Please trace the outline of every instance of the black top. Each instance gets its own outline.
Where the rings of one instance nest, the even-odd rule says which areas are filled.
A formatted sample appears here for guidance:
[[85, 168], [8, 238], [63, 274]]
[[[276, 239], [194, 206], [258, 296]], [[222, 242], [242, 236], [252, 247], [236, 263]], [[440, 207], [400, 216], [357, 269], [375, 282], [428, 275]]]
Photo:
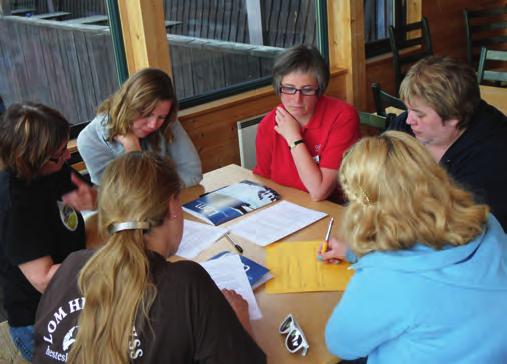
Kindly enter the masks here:
[[[202, 363], [210, 364], [239, 363], [266, 363], [266, 356], [241, 325], [230, 305], [205, 270], [198, 264], [190, 261], [166, 262], [162, 256], [154, 253], [150, 255], [150, 272], [157, 290], [157, 296], [149, 312], [150, 324], [143, 330], [137, 323], [134, 327], [134, 334], [129, 346], [129, 354], [133, 363], [169, 363], [173, 364]], [[94, 251], [84, 250], [70, 254], [54, 276], [42, 298], [37, 313], [37, 321], [35, 327], [35, 340], [34, 363], [58, 363], [66, 359], [78, 330], [76, 326], [79, 314], [85, 302], [77, 287], [77, 278], [80, 270], [92, 255]]]
[[85, 232], [83, 219], [80, 213], [62, 203], [61, 195], [76, 188], [71, 184], [69, 167], [65, 166], [59, 172], [27, 182], [14, 177], [9, 171], [0, 171], [0, 262], [5, 299], [4, 306], [7, 312], [9, 325], [14, 327], [21, 326], [34, 325], [35, 315], [40, 296], [39, 292], [32, 286], [20, 270], [18, 265], [46, 256], [51, 256], [55, 264], [61, 263], [69, 253], [85, 247]]
[[[492, 212], [506, 231], [507, 229], [507, 117], [500, 111], [482, 100], [478, 109], [465, 131], [449, 148], [441, 158], [440, 163], [456, 181], [472, 192], [478, 202], [487, 203], [491, 208]], [[408, 113], [404, 112], [391, 122], [389, 129], [404, 131], [413, 135], [411, 128], [406, 122]]]

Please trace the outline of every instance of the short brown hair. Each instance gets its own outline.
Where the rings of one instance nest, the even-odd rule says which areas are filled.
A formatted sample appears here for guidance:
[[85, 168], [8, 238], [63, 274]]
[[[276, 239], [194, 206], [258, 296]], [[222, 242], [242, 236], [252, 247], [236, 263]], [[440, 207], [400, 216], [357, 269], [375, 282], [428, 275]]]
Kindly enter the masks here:
[[430, 56], [421, 60], [412, 66], [403, 80], [400, 86], [400, 96], [403, 101], [410, 104], [412, 99], [415, 97], [419, 98], [429, 106], [434, 109], [444, 122], [455, 117], [458, 121], [457, 128], [462, 129], [467, 127], [480, 102], [480, 92], [476, 74], [472, 67], [467, 64], [458, 61], [450, 57], [440, 56]]
[[11, 172], [18, 178], [29, 180], [36, 176], [42, 167], [46, 163], [53, 153], [57, 152], [68, 139], [70, 126], [66, 119], [56, 110], [42, 104], [28, 103], [12, 104], [6, 111], [0, 125], [0, 168]]
[[278, 96], [280, 92], [281, 80], [286, 75], [293, 72], [312, 73], [314, 74], [318, 84], [318, 95], [322, 95], [326, 90], [329, 80], [330, 75], [329, 68], [318, 49], [312, 46], [300, 45], [288, 49], [277, 57], [273, 69], [273, 86]]

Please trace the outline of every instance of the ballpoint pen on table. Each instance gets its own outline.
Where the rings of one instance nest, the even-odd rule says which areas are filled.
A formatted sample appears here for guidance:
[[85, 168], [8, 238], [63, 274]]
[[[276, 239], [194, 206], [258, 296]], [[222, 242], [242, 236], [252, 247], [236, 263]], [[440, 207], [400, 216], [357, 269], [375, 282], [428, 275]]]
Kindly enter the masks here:
[[243, 253], [243, 251], [242, 247], [238, 244], [230, 237], [229, 233], [226, 233], [225, 236], [228, 241], [232, 244], [237, 251], [241, 254]]
[[322, 254], [323, 254], [327, 251], [328, 247], [328, 243], [329, 241], [332, 228], [334, 222], [334, 218], [332, 216], [329, 222], [328, 227], [328, 228], [326, 233], [324, 242], [322, 246], [321, 253]]

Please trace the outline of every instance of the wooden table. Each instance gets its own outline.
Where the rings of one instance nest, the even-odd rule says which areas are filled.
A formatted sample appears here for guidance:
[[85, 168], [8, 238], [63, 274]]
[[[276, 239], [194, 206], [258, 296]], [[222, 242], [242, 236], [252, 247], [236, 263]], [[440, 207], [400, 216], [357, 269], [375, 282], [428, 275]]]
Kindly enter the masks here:
[[[256, 340], [268, 356], [268, 363], [276, 364], [295, 363], [328, 364], [338, 362], [337, 358], [330, 354], [326, 348], [324, 338], [324, 329], [328, 318], [341, 296], [341, 292], [322, 292], [279, 294], [267, 294], [263, 285], [254, 292], [263, 315], [262, 320], [252, 321], [252, 326]], [[340, 222], [342, 207], [328, 201], [316, 202], [311, 201], [308, 194], [301, 191], [279, 185], [269, 180], [253, 175], [251, 171], [235, 165], [230, 165], [205, 174], [201, 185], [184, 190], [181, 195], [182, 203], [188, 202], [203, 193], [246, 179], [259, 182], [273, 188], [280, 193], [283, 199], [313, 209], [326, 212]], [[290, 354], [285, 348], [284, 341], [286, 337], [279, 334], [278, 329], [281, 322], [289, 312], [294, 315], [302, 328], [310, 345], [308, 355], [304, 358], [299, 354]], [[287, 237], [283, 240], [295, 241], [323, 239], [327, 229], [328, 219], [323, 219], [306, 228]], [[242, 247], [246, 256], [264, 264], [264, 248], [250, 243], [245, 240], [235, 236]], [[199, 255], [195, 260], [200, 261], [205, 260], [221, 251], [227, 250], [235, 252], [231, 246], [225, 239], [221, 239], [210, 248]], [[248, 218], [251, 213], [222, 225], [233, 224], [243, 218]], [[192, 216], [185, 213], [185, 218], [198, 221]]]
[[490, 86], [480, 85], [481, 98], [507, 115], [507, 88]]

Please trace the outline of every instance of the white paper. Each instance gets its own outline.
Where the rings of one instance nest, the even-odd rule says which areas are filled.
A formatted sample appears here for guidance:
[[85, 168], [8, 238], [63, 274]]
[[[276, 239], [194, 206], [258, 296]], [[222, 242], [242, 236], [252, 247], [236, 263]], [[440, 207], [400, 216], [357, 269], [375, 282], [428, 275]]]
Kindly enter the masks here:
[[244, 238], [260, 246], [265, 246], [297, 231], [327, 216], [326, 213], [302, 207], [287, 201], [282, 201], [273, 206], [256, 213], [249, 217], [229, 227], [231, 232]]
[[257, 320], [262, 318], [262, 314], [256, 300], [248, 279], [244, 271], [243, 264], [237, 254], [225, 254], [218, 258], [200, 263], [208, 273], [220, 289], [229, 289], [234, 290], [244, 298], [248, 302], [249, 316], [251, 320]]
[[182, 239], [176, 255], [189, 259], [193, 258], [209, 247], [216, 241], [222, 237], [227, 233], [227, 229], [213, 226], [189, 220], [184, 220], [184, 230]]

